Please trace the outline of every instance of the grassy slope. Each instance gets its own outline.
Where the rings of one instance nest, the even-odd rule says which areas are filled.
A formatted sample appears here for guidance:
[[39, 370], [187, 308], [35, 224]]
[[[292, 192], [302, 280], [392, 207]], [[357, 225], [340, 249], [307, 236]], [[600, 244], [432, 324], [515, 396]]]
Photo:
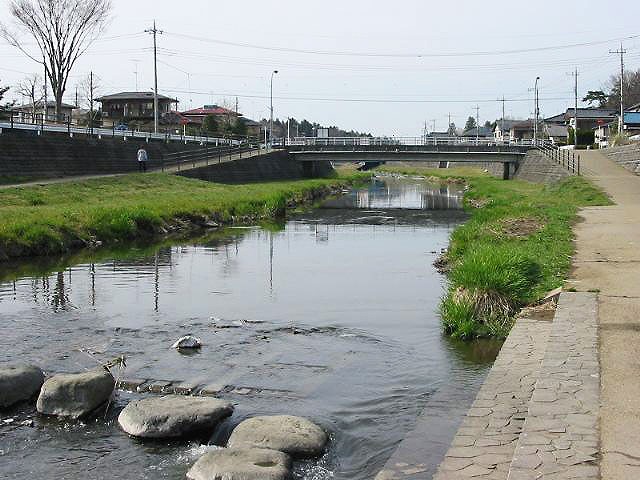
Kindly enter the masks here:
[[[471, 219], [452, 233], [448, 257], [452, 270], [449, 277], [450, 289], [441, 306], [445, 330], [454, 336], [465, 338], [490, 335], [505, 336], [510, 327], [513, 314], [521, 307], [540, 298], [548, 291], [562, 285], [569, 271], [574, 250], [572, 229], [579, 207], [610, 204], [609, 199], [584, 177], [573, 177], [554, 185], [547, 186], [514, 180], [504, 181], [491, 177], [476, 170], [431, 170], [416, 168], [383, 168], [384, 171], [445, 178], [458, 177], [464, 178], [470, 188], [465, 198], [465, 207], [471, 215]], [[541, 227], [521, 236], [516, 236], [508, 226], [523, 221]], [[472, 208], [473, 200], [488, 203], [481, 208]]]
[[163, 174], [133, 174], [123, 176], [33, 187], [0, 189], [0, 258], [27, 255], [42, 255], [63, 252], [90, 239], [109, 241], [139, 238], [159, 231], [161, 226], [180, 218], [188, 220], [200, 215], [206, 216], [220, 223], [227, 223], [279, 216], [283, 214], [288, 202], [308, 199], [309, 193], [354, 179], [356, 174], [338, 178], [228, 185], [218, 184]]

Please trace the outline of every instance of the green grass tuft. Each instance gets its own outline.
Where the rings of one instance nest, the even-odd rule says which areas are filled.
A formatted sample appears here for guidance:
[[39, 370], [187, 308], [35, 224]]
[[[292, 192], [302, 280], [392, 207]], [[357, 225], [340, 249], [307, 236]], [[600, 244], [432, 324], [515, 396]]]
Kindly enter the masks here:
[[[440, 310], [445, 332], [455, 337], [467, 339], [488, 336], [506, 337], [516, 312], [523, 306], [543, 297], [545, 293], [563, 285], [571, 266], [571, 258], [574, 252], [572, 227], [577, 220], [577, 212], [582, 207], [612, 204], [610, 199], [594, 185], [583, 177], [571, 177], [552, 185], [544, 185], [515, 180], [504, 181], [490, 176], [477, 169], [429, 169], [418, 167], [385, 167], [381, 170], [388, 172], [439, 178], [447, 180], [463, 178], [469, 188], [465, 196], [465, 207], [471, 218], [452, 233], [447, 258], [450, 263], [449, 289], [441, 303]], [[517, 230], [519, 224], [537, 227], [529, 228], [520, 235], [512, 231], [505, 231], [505, 225]]]

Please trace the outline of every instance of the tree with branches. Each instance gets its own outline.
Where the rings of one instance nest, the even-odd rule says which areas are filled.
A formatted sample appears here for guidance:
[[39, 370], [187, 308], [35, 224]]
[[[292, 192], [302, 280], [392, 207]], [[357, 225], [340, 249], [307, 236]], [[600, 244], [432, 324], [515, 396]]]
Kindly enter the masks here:
[[[12, 45], [20, 50], [28, 57], [43, 66], [54, 94], [56, 118], [60, 118], [63, 97], [71, 70], [78, 59], [103, 32], [109, 21], [112, 8], [111, 0], [15, 0], [10, 2], [10, 11], [18, 30], [14, 31], [5, 25], [0, 25], [0, 35]], [[25, 48], [22, 38], [26, 34], [36, 42], [39, 54]]]
[[42, 80], [40, 76], [36, 74], [28, 76], [19, 83], [17, 87], [17, 93], [20, 95], [29, 99], [29, 103], [31, 107], [31, 122], [36, 123], [38, 103], [43, 100], [42, 90], [43, 90]]

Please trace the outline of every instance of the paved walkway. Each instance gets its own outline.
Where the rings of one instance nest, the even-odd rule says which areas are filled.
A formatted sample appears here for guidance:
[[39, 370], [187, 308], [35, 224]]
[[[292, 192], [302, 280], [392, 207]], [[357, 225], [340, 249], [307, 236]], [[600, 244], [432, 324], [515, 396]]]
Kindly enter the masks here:
[[[268, 154], [273, 151], [269, 149], [249, 151], [240, 154], [224, 155], [219, 158], [214, 153], [210, 160], [201, 160], [194, 162], [187, 162], [180, 165], [168, 166], [164, 167], [164, 169], [160, 168], [149, 169], [148, 171], [158, 173], [162, 172], [169, 173], [176, 173], [178, 172], [220, 163], [225, 163], [243, 158], [250, 158]], [[88, 180], [92, 179], [117, 177], [137, 172], [124, 172], [126, 173], [104, 174], [76, 176], [46, 179], [12, 184], [6, 184], [0, 185], [0, 189], [19, 187], [24, 187], [39, 186]]]
[[602, 374], [601, 391], [601, 472], [603, 480], [621, 480], [640, 479], [640, 177], [617, 165], [599, 152], [591, 151], [581, 153], [583, 163], [588, 169], [588, 175], [613, 198], [615, 206], [585, 208], [582, 213], [585, 220], [575, 227], [577, 252], [574, 261], [575, 270], [569, 285], [580, 291], [599, 290], [600, 361]]

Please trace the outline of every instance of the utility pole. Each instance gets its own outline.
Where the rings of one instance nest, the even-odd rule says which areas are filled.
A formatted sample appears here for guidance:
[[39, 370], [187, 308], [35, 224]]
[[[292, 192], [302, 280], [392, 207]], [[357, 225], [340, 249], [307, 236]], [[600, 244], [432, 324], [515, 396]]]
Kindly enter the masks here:
[[135, 81], [135, 90], [137, 93], [138, 89], [138, 66], [139, 60], [132, 60], [134, 63], [135, 71], [134, 69]]
[[91, 135], [93, 135], [93, 122], [94, 118], [93, 109], [93, 73], [91, 70], [90, 75], [90, 113], [89, 122]]
[[538, 126], [539, 106], [538, 87], [538, 83], [541, 77], [537, 76], [535, 81], [534, 92], [534, 109], [533, 142], [535, 146], [537, 144], [538, 132]]
[[[451, 129], [451, 120], [452, 116], [449, 112], [448, 117], [448, 126], [447, 131], [450, 136], [452, 134]], [[452, 133], [455, 134], [455, 132]]]
[[623, 94], [624, 82], [624, 54], [628, 52], [623, 48], [622, 42], [619, 50], [613, 51], [608, 52], [614, 54], [620, 54], [620, 65], [621, 69], [620, 78], [620, 111], [619, 126], [619, 130], [618, 134], [622, 135], [624, 131], [624, 98]]
[[577, 150], [578, 142], [578, 79], [579, 73], [577, 67], [572, 74], [574, 77], [574, 101], [575, 99], [574, 108], [574, 149]]
[[164, 33], [157, 29], [155, 19], [153, 23], [153, 28], [147, 29], [144, 31], [153, 35], [153, 44], [154, 66], [154, 133], [158, 134], [158, 90], [157, 67], [157, 35]]
[[48, 71], [46, 63], [44, 58], [43, 56], [44, 76], [44, 91], [43, 118], [43, 122], [47, 122], [48, 104], [48, 95], [47, 97], [48, 83], [47, 79], [48, 77]]
[[477, 105], [476, 108], [476, 143], [479, 143], [479, 130], [480, 126], [479, 113], [479, 105]]
[[269, 137], [269, 143], [271, 147], [273, 140], [272, 133], [273, 135], [273, 79], [274, 75], [278, 73], [278, 70], [274, 70], [271, 75], [270, 90], [270, 114]]
[[501, 127], [502, 137], [504, 141], [504, 129], [505, 111], [505, 98], [503, 95], [502, 100], [502, 112]]

